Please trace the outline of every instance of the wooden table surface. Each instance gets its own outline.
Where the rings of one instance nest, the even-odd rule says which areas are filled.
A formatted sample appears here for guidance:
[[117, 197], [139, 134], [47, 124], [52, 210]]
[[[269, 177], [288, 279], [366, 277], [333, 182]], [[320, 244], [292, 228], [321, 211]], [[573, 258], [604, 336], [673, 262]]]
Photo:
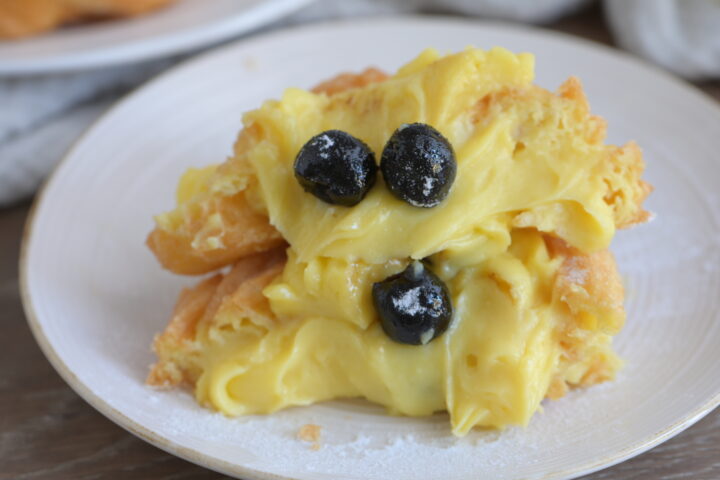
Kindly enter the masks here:
[[[109, 480], [131, 478], [166, 480], [195, 480], [228, 478], [172, 456], [136, 438], [102, 416], [75, 394], [55, 372], [39, 350], [26, 324], [19, 296], [17, 263], [21, 234], [29, 204], [21, 205], [0, 211], [0, 324], [3, 330], [0, 336], [0, 479], [26, 480]], [[720, 408], [695, 425], [671, 440], [640, 456], [603, 471], [584, 477], [585, 480], [693, 479], [698, 480], [720, 479]], [[600, 9], [596, 6], [548, 27], [611, 44], [610, 36], [603, 24]], [[720, 81], [701, 83], [700, 87], [720, 101]]]

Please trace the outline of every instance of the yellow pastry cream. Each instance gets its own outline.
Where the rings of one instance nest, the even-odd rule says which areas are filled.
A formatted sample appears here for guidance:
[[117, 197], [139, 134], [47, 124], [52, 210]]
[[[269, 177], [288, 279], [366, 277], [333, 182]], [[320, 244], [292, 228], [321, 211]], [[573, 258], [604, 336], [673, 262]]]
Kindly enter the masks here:
[[[389, 78], [374, 69], [358, 75], [345, 74], [310, 91], [292, 88], [247, 114], [232, 157], [219, 166], [188, 170], [179, 183], [177, 209], [159, 216], [147, 243], [164, 266], [177, 273], [200, 274], [228, 267], [182, 293], [167, 329], [154, 340], [158, 359], [147, 381], [159, 386], [192, 385], [198, 401], [229, 415], [268, 413], [293, 405], [305, 405], [336, 398], [361, 397], [385, 406], [391, 414], [419, 416], [447, 410], [455, 435], [464, 435], [475, 426], [501, 428], [510, 425], [526, 425], [545, 397], [558, 398], [573, 386], [589, 385], [611, 379], [622, 364], [611, 348], [611, 337], [624, 325], [623, 290], [609, 246], [616, 229], [642, 222], [648, 217], [640, 205], [651, 189], [640, 177], [644, 167], [639, 148], [631, 142], [622, 148], [604, 144], [605, 122], [591, 113], [578, 79], [570, 78], [554, 94], [533, 84], [533, 56], [495, 48], [487, 51], [472, 49], [444, 56], [428, 49]], [[360, 202], [352, 206], [331, 205], [302, 189], [292, 167], [298, 153], [313, 136], [328, 130], [342, 130], [363, 141], [378, 158], [393, 132], [412, 122], [430, 125], [451, 143], [458, 169], [448, 196], [434, 208], [418, 208], [393, 195], [381, 175]], [[397, 342], [382, 327], [373, 298], [373, 285], [414, 265], [419, 260], [446, 285], [452, 304], [452, 318], [445, 333], [416, 345]]]

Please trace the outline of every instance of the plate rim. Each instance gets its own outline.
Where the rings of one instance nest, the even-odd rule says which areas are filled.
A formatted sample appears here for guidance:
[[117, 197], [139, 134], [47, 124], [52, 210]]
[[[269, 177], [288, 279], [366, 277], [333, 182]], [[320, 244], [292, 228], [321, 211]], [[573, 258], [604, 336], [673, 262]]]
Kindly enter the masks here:
[[[27, 60], [21, 59], [3, 60], [0, 64], [0, 75], [9, 78], [26, 75], [68, 73], [84, 70], [97, 69], [115, 66], [136, 64], [145, 61], [155, 60], [215, 45], [234, 36], [250, 33], [296, 11], [315, 0], [264, 0], [250, 8], [230, 17], [209, 22], [189, 31], [173, 31], [137, 42], [132, 40], [103, 48], [77, 53], [69, 52]], [[162, 14], [162, 11], [152, 13]]]
[[[622, 50], [588, 39], [571, 34], [523, 24], [446, 15], [401, 14], [397, 15], [373, 16], [358, 19], [344, 18], [292, 25], [238, 40], [219, 46], [180, 62], [140, 85], [119, 99], [88, 126], [71, 145], [40, 187], [28, 212], [21, 237], [18, 281], [21, 299], [27, 323], [42, 352], [56, 371], [74, 392], [109, 420], [135, 436], [168, 453], [205, 468], [238, 478], [253, 480], [303, 480], [296, 477], [285, 477], [225, 461], [179, 444], [132, 420], [89, 389], [72, 371], [57, 353], [46, 336], [40, 321], [34, 310], [28, 277], [29, 262], [32, 233], [47, 192], [56, 179], [59, 172], [89, 135], [104, 121], [146, 88], [196, 64], [244, 45], [318, 29], [334, 30], [348, 24], [355, 26], [404, 23], [418, 26], [443, 24], [448, 25], [457, 24], [479, 28], [487, 27], [562, 39], [600, 50], [634, 64], [651, 74], [660, 76], [710, 105], [720, 117], [720, 104], [711, 96], [688, 82], [661, 68]], [[575, 467], [549, 473], [537, 478], [544, 480], [570, 480], [608, 468], [637, 456], [670, 439], [693, 425], [720, 405], [720, 389], [703, 404], [672, 424], [660, 429], [653, 434], [604, 458]]]

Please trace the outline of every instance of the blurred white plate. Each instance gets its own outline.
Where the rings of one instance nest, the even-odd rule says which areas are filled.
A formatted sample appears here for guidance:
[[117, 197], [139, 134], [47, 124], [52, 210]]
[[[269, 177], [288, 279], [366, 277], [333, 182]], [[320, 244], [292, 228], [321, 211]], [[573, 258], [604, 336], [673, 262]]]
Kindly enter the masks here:
[[262, 26], [284, 16], [312, 0], [178, 0], [175, 4], [141, 17], [75, 25], [58, 29], [38, 36], [9, 41], [0, 41], [0, 75], [32, 74], [102, 67], [151, 59], [187, 51], [209, 45]]
[[[38, 341], [55, 368], [76, 391], [105, 415], [147, 441], [189, 460], [244, 479], [375, 480], [569, 478], [614, 464], [658, 444], [692, 424], [717, 405], [720, 399], [720, 215], [720, 163], [720, 108], [687, 85], [613, 50], [558, 34], [525, 28], [442, 19], [402, 18], [308, 26], [247, 40], [197, 58], [164, 75], [127, 97], [83, 136], [49, 181], [30, 221], [22, 259], [22, 287], [28, 319]], [[181, 286], [195, 282], [163, 272], [142, 242], [152, 225], [151, 215], [171, 207], [177, 178], [186, 167], [221, 161], [230, 151], [243, 112], [279, 95], [286, 86], [308, 87], [336, 73], [372, 65], [393, 70], [429, 44], [444, 50], [459, 50], [469, 44], [485, 47], [496, 45], [537, 54], [538, 82], [552, 89], [572, 73], [583, 79], [595, 111], [609, 119], [611, 142], [635, 139], [644, 147], [648, 165], [647, 177], [657, 188], [648, 206], [660, 214], [654, 223], [620, 233], [614, 247], [627, 282], [629, 319], [615, 345], [628, 364], [617, 380], [546, 404], [527, 429], [513, 428], [501, 433], [476, 431], [461, 440], [451, 437], [444, 414], [428, 418], [387, 417], [380, 408], [358, 401], [338, 401], [261, 416], [230, 419], [197, 406], [187, 391], [155, 392], [142, 384], [153, 357], [148, 349], [153, 335], [163, 327]], [[322, 425], [322, 449], [314, 452], [294, 436], [306, 422]]]

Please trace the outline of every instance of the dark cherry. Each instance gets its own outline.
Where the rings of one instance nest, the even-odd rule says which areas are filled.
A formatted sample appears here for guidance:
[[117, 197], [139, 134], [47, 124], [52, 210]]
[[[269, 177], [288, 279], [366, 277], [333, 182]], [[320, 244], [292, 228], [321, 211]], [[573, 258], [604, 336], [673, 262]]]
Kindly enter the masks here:
[[444, 333], [451, 322], [453, 310], [447, 285], [420, 261], [413, 261], [403, 272], [389, 277], [380, 282], [374, 283], [372, 290], [373, 301], [383, 329], [388, 336], [396, 342], [415, 345], [426, 344]]
[[294, 165], [295, 176], [305, 191], [328, 203], [346, 206], [354, 206], [362, 200], [375, 182], [377, 174], [377, 167], [374, 154], [365, 143], [344, 131], [336, 130], [328, 130], [313, 137], [302, 147], [295, 160]]
[[421, 123], [403, 124], [396, 130], [388, 141], [382, 153], [380, 166], [385, 182], [392, 193], [397, 197], [416, 207], [430, 208], [436, 206], [447, 197], [456, 176], [457, 165], [453, 149], [449, 141], [432, 126]]

